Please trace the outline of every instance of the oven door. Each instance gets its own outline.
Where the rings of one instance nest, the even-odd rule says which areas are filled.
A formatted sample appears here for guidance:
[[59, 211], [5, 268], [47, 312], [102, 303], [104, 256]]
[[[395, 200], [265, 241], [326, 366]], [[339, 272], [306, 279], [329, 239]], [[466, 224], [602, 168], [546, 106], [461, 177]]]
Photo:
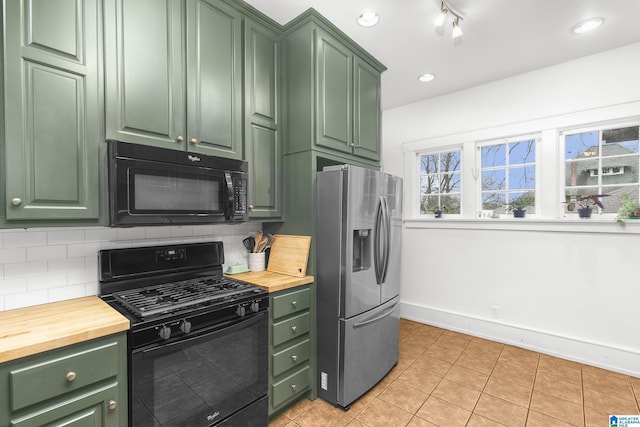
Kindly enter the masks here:
[[166, 224], [183, 224], [224, 221], [229, 199], [227, 178], [222, 170], [142, 160], [121, 158], [116, 160], [116, 167], [110, 171], [111, 225], [143, 225]]
[[259, 312], [250, 317], [242, 318], [231, 325], [213, 326], [193, 336], [186, 335], [173, 342], [162, 343], [140, 350], [133, 349], [131, 363], [131, 425], [137, 427], [154, 426], [189, 427], [234, 425], [251, 426], [267, 426], [267, 371], [268, 327], [267, 312]]

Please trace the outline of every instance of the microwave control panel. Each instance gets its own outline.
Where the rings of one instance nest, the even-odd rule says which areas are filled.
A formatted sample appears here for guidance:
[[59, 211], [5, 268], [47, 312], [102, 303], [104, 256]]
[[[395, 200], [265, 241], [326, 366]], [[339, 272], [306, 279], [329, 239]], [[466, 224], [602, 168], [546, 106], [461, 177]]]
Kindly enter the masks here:
[[234, 214], [238, 214], [242, 215], [246, 213], [247, 207], [247, 181], [244, 179], [234, 179], [233, 185], [234, 191]]

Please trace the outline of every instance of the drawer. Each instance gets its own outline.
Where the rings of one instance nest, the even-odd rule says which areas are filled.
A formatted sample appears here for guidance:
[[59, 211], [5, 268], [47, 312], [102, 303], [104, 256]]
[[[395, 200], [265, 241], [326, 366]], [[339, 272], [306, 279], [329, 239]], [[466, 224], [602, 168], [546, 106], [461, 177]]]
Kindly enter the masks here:
[[9, 372], [12, 401], [12, 409], [17, 410], [53, 397], [59, 396], [105, 379], [116, 376], [118, 372], [118, 343], [114, 341], [98, 346], [74, 350], [69, 348], [67, 352], [59, 351], [40, 363], [26, 363], [18, 366]]
[[308, 389], [310, 385], [310, 369], [308, 365], [282, 380], [272, 385], [271, 395], [272, 399], [272, 406], [275, 408], [288, 400], [297, 396]]
[[289, 292], [285, 294], [273, 297], [272, 312], [273, 319], [277, 319], [283, 316], [296, 313], [308, 309], [310, 302], [310, 288], [306, 288], [297, 291]]
[[272, 374], [274, 377], [292, 368], [300, 366], [310, 358], [310, 340], [306, 339], [299, 343], [273, 354], [272, 359]]
[[310, 314], [307, 312], [280, 322], [275, 322], [272, 326], [272, 344], [274, 347], [291, 339], [302, 336], [309, 332], [310, 324]]

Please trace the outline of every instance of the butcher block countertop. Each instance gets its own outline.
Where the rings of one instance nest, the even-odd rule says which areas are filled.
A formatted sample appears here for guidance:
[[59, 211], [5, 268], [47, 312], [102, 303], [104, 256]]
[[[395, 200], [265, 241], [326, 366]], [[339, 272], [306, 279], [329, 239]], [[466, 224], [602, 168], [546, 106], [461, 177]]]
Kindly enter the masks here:
[[238, 274], [228, 275], [230, 277], [256, 285], [266, 290], [270, 293], [288, 289], [299, 286], [312, 283], [314, 282], [314, 276], [306, 276], [300, 277], [283, 274], [264, 270], [266, 271], [240, 273]]
[[128, 330], [130, 325], [128, 320], [96, 296], [91, 296], [0, 312], [0, 363], [28, 356], [42, 352], [62, 347]]

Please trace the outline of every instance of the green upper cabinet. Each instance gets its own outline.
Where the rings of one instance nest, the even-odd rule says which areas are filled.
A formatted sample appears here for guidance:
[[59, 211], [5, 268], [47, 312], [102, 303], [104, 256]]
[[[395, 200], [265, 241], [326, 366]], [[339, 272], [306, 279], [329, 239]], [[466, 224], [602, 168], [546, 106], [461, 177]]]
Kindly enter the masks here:
[[248, 18], [246, 18], [244, 27], [245, 59], [244, 75], [245, 99], [245, 149], [250, 168], [249, 181], [250, 218], [277, 218], [282, 216], [281, 165], [281, 144], [280, 139], [281, 129], [280, 86], [281, 72], [281, 45], [279, 32]]
[[242, 15], [235, 9], [217, 0], [105, 0], [105, 33], [106, 125], [107, 138], [242, 159]]
[[311, 9], [285, 26], [286, 86], [285, 90], [287, 115], [285, 155], [311, 149], [344, 155], [376, 165], [379, 160], [380, 134], [380, 75], [386, 68], [315, 11]]
[[96, 220], [99, 215], [99, 144], [102, 140], [102, 98], [100, 74], [101, 61], [100, 34], [101, 28], [99, 7], [96, 0], [77, 0], [39, 1], [13, 0], [4, 2], [4, 100], [5, 194], [6, 220]]

